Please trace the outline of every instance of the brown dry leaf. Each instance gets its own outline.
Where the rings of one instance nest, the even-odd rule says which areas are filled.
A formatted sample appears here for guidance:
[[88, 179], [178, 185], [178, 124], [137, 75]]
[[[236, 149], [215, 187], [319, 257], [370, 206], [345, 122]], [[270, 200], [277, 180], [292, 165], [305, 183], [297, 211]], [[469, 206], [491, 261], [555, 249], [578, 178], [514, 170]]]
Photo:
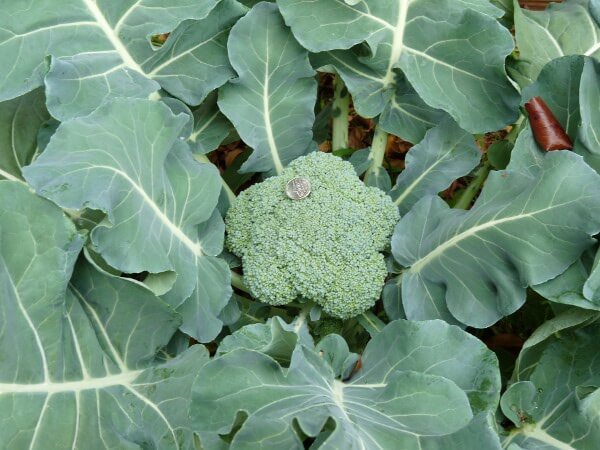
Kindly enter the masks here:
[[374, 127], [374, 124], [372, 120], [363, 118], [355, 115], [350, 119], [349, 130], [349, 147], [355, 149], [362, 149], [370, 146], [372, 137], [371, 133]]
[[326, 140], [319, 145], [319, 151], [327, 153], [332, 151], [332, 145], [330, 140]]
[[224, 159], [225, 167], [228, 167], [233, 164], [234, 160], [241, 154], [243, 150], [241, 148], [237, 147], [229, 151], [224, 154]]
[[386, 153], [386, 160], [390, 168], [396, 171], [404, 169], [405, 164], [404, 162], [405, 156], [408, 151], [413, 145], [409, 142], [405, 141], [398, 137], [393, 135], [389, 135], [387, 144]]

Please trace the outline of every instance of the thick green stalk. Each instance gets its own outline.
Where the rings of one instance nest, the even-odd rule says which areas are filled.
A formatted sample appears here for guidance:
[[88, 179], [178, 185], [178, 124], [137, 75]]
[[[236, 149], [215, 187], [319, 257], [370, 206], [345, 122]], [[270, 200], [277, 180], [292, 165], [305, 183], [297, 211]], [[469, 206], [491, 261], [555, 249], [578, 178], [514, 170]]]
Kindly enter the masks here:
[[[480, 190], [483, 184], [487, 178], [491, 169], [490, 164], [486, 161], [482, 167], [478, 170], [474, 179], [469, 184], [463, 192], [454, 206], [454, 208], [461, 209], [468, 209], [470, 206], [474, 198]], [[506, 137], [505, 140], [513, 144], [514, 144], [519, 134], [522, 130], [522, 128], [525, 117], [521, 114]]]
[[336, 150], [348, 148], [348, 137], [349, 121], [348, 123], [349, 114], [350, 96], [339, 74], [334, 81], [334, 97], [332, 107], [332, 115], [333, 119], [332, 128], [332, 150]]
[[382, 167], [387, 146], [388, 134], [379, 125], [376, 126], [370, 152], [369, 159], [371, 160], [371, 164], [365, 173], [364, 182], [368, 185], [373, 185], [371, 178], [376, 178]]
[[486, 162], [482, 167], [480, 167], [476, 173], [475, 177], [468, 185], [460, 196], [456, 203], [455, 202], [454, 208], [461, 209], [469, 209], [473, 200], [477, 194], [480, 190], [483, 184], [487, 178], [491, 168], [490, 164]]
[[243, 276], [235, 272], [231, 271], [231, 285], [236, 288], [242, 291], [250, 294], [250, 290], [249, 289], [244, 282]]
[[518, 136], [522, 130], [522, 126], [525, 119], [525, 115], [521, 114], [506, 137], [507, 138], [505, 139], [513, 144], [515, 143]]
[[308, 320], [310, 311], [315, 304], [312, 302], [307, 302], [302, 308], [294, 321], [294, 332], [299, 335], [299, 332], [302, 327]]

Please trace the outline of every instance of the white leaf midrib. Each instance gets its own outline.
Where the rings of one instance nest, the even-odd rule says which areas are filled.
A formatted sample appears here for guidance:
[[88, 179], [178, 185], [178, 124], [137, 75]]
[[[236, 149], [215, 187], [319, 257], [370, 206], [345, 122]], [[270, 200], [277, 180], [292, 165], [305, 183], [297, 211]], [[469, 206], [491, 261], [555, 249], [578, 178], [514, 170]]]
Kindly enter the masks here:
[[190, 141], [194, 143], [196, 143], [198, 136], [204, 132], [204, 130], [208, 128], [212, 122], [216, 119], [220, 112], [221, 111], [217, 108], [215, 112], [208, 118], [204, 124], [196, 130], [194, 130], [188, 139]]
[[[105, 36], [109, 42], [112, 48], [108, 50], [88, 51], [77, 52], [76, 55], [89, 54], [98, 54], [110, 52], [116, 52], [123, 62], [125, 66], [141, 74], [150, 79], [154, 79], [156, 73], [146, 73], [140, 64], [137, 63], [119, 36], [119, 33], [125, 23], [126, 19], [136, 10], [141, 0], [136, 1], [119, 19], [115, 27], [111, 27], [106, 18], [98, 6], [95, 0], [81, 0], [81, 1], [92, 17], [93, 20], [76, 21], [63, 23], [59, 23], [38, 28], [22, 33], [14, 33], [7, 39], [0, 42], [0, 47], [14, 40], [21, 39], [33, 35], [62, 28], [77, 28], [86, 26], [99, 29]], [[174, 61], [179, 59], [189, 53], [188, 51], [180, 55], [176, 55], [166, 60], [161, 64], [160, 69], [167, 67]], [[121, 68], [117, 66], [114, 70]]]
[[270, 98], [270, 75], [269, 65], [270, 61], [269, 44], [269, 28], [267, 27], [265, 35], [266, 35], [266, 45], [265, 66], [265, 70], [263, 82], [263, 91], [262, 95], [263, 99], [263, 114], [265, 122], [265, 129], [269, 148], [275, 171], [278, 174], [283, 171], [283, 165], [279, 156], [278, 150], [273, 130], [273, 126], [271, 121]]
[[597, 42], [597, 43], [588, 49], [584, 54], [586, 56], [592, 56], [596, 51], [600, 50], [600, 42]]
[[142, 199], [150, 208], [171, 233], [174, 236], [197, 257], [203, 257], [204, 255], [201, 244], [190, 239], [160, 208], [150, 196], [146, 193], [144, 189], [140, 186], [124, 171], [114, 167], [105, 165], [93, 165], [69, 172], [72, 173], [79, 171], [87, 171], [95, 169], [103, 169], [111, 171], [125, 179], [138, 194]]
[[[122, 373], [129, 371], [124, 361], [111, 340], [106, 329], [96, 311], [88, 302], [85, 297], [77, 287], [73, 283], [69, 283], [69, 289], [79, 301], [82, 307], [86, 310], [89, 317], [95, 324], [110, 351], [112, 359]], [[82, 370], [83, 368], [83, 361], [82, 363]]]
[[153, 78], [160, 75], [161, 70], [169, 66], [176, 61], [192, 53], [199, 48], [210, 43], [215, 41], [221, 35], [229, 32], [229, 28], [218, 31], [207, 39], [198, 43], [186, 50], [182, 52], [175, 55], [171, 55], [171, 57], [152, 69], [147, 75], [148, 77]]
[[432, 164], [427, 167], [420, 175], [403, 190], [402, 194], [397, 197], [393, 202], [398, 206], [406, 199], [421, 182], [430, 173], [439, 165], [446, 161], [446, 160], [457, 147], [457, 144], [455, 144]]
[[404, 36], [406, 25], [409, 4], [411, 0], [399, 0], [399, 6], [397, 20], [396, 24], [392, 32], [392, 43], [388, 65], [384, 79], [384, 85], [392, 84], [394, 81], [394, 75], [393, 68], [398, 63], [404, 47]]
[[146, 75], [142, 68], [139, 65], [133, 58], [119, 37], [117, 33], [110, 25], [94, 0], [81, 0], [94, 18], [98, 26], [103, 32], [109, 41], [126, 65], [132, 69], [145, 75]]
[[44, 393], [51, 394], [73, 392], [79, 392], [87, 390], [93, 390], [104, 389], [115, 386], [132, 386], [134, 381], [144, 370], [129, 370], [118, 374], [79, 380], [75, 381], [48, 382], [27, 384], [17, 383], [0, 383], [0, 395], [5, 394], [34, 393]]
[[414, 56], [429, 60], [434, 64], [438, 64], [465, 75], [476, 79], [481, 82], [491, 83], [492, 81], [468, 71], [434, 57], [427, 53], [405, 45], [404, 41], [404, 37], [408, 20], [408, 10], [412, 0], [396, 0], [398, 3], [398, 12], [396, 24], [394, 25], [372, 14], [368, 14], [361, 11], [354, 7], [339, 1], [338, 2], [349, 8], [353, 9], [356, 13], [379, 24], [392, 33], [391, 46], [387, 68], [384, 75], [378, 79], [385, 87], [394, 84], [394, 69], [398, 63], [403, 52], [411, 53]]
[[520, 436], [550, 445], [557, 450], [576, 450], [576, 448], [568, 444], [553, 437], [537, 425], [532, 426], [527, 426], [520, 429], [509, 437], [503, 444], [503, 448], [508, 448], [508, 445], [513, 441], [515, 437]]
[[414, 119], [419, 122], [423, 123], [429, 127], [434, 127], [437, 123], [432, 122], [416, 115], [412, 113], [405, 108], [401, 107], [403, 106], [397, 102], [395, 95], [391, 96], [391, 107], [400, 111], [405, 115]]
[[[43, 341], [38, 332], [21, 298], [20, 292], [14, 282], [10, 273], [6, 269], [6, 278], [9, 282], [14, 294], [18, 308], [31, 331], [34, 337], [35, 343], [39, 353], [42, 365], [44, 382], [48, 382], [50, 379], [50, 373], [45, 348], [42, 341]], [[3, 392], [0, 384], [0, 394]]]

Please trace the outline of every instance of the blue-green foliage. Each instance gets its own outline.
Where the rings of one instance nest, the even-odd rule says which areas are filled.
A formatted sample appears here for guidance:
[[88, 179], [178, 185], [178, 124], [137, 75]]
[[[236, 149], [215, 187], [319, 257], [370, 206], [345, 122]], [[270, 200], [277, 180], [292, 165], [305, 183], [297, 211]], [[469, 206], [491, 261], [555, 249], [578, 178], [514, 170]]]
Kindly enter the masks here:
[[[301, 296], [320, 304], [327, 313], [340, 318], [350, 318], [370, 308], [379, 297], [387, 272], [381, 251], [385, 249], [399, 214], [391, 199], [379, 189], [365, 186], [357, 176], [351, 164], [329, 154], [316, 152], [294, 161], [281, 173], [242, 192], [226, 217], [228, 249], [242, 258], [246, 283], [256, 298], [272, 305], [284, 305]], [[306, 199], [294, 201], [287, 197], [285, 190], [286, 183], [298, 175], [310, 180], [312, 191]]]

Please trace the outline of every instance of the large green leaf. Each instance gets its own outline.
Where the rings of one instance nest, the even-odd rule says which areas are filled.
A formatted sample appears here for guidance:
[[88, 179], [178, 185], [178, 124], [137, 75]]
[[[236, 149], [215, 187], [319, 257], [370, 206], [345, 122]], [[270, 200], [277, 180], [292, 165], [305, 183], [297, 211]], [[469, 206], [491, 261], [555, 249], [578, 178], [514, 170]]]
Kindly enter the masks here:
[[454, 318], [467, 325], [478, 327], [486, 327], [518, 309], [525, 300], [525, 287], [549, 280], [566, 270], [593, 241], [590, 236], [600, 231], [600, 178], [579, 156], [567, 151], [543, 153], [538, 148], [527, 128], [519, 137], [512, 154], [511, 163], [506, 171], [492, 172], [479, 198], [470, 211], [451, 210], [441, 199], [434, 197], [424, 198], [399, 222], [392, 239], [392, 249], [397, 262], [409, 268], [403, 272], [402, 295], [404, 309], [409, 320], [441, 317], [450, 320]]
[[600, 441], [600, 398], [598, 388], [600, 381], [600, 363], [597, 357], [597, 343], [600, 326], [597, 319], [586, 326], [579, 325], [578, 321], [570, 321], [575, 327], [562, 329], [559, 334], [547, 334], [547, 338], [526, 346], [519, 357], [513, 378], [513, 383], [502, 397], [502, 411], [516, 426], [505, 439], [503, 447], [537, 450], [596, 450]]
[[[207, 93], [222, 84], [232, 75], [223, 45], [228, 24], [241, 14], [242, 8], [228, 0], [208, 18], [204, 20], [219, 0], [171, 0], [167, 2], [148, 0], [111, 2], [92, 0], [43, 0], [32, 3], [22, 0], [4, 4], [0, 24], [0, 59], [10, 64], [0, 77], [0, 100], [13, 98], [41, 85], [47, 68], [44, 58], [48, 55], [54, 56], [46, 82], [49, 109], [55, 117], [62, 119], [89, 113], [105, 98], [114, 96], [145, 97], [162, 87], [189, 103], [198, 104]], [[151, 35], [173, 31], [184, 19], [195, 19], [201, 22], [185, 22], [173, 34], [171, 41], [158, 50], [153, 48], [150, 42]]]
[[[496, 130], [516, 119], [517, 94], [507, 78], [504, 68], [504, 60], [514, 47], [511, 34], [495, 20], [502, 12], [486, 1], [426, 0], [393, 0], [363, 1], [350, 5], [340, 0], [312, 0], [308, 1], [278, 0], [279, 4], [286, 21], [301, 44], [313, 52], [346, 49], [366, 41], [371, 49], [371, 56], [358, 57], [353, 53], [337, 52], [322, 56], [318, 65], [331, 65], [341, 74], [359, 106], [358, 112], [362, 114], [361, 105], [367, 105], [368, 118], [390, 109], [389, 102], [399, 96], [408, 95], [412, 92], [396, 82], [396, 74], [399, 68], [415, 90], [429, 107], [446, 111], [465, 129], [471, 132]], [[387, 128], [402, 135], [407, 131], [400, 120], [396, 125], [387, 117]], [[413, 119], [425, 125], [433, 111], [419, 111]], [[423, 110], [413, 100], [408, 101], [411, 106]], [[410, 110], [403, 113], [405, 119], [410, 117]]]
[[217, 101], [217, 91], [208, 96], [204, 102], [197, 108], [193, 111], [194, 121], [194, 128], [188, 139], [188, 142], [194, 153], [200, 154], [204, 154], [215, 150], [234, 129], [231, 124], [218, 108]]
[[552, 3], [545, 11], [531, 11], [521, 8], [516, 0], [514, 4], [515, 35], [519, 52], [519, 59], [517, 64], [515, 77], [521, 85], [527, 85], [535, 80], [545, 64], [556, 58], [575, 54], [592, 56], [600, 59], [600, 25], [591, 13], [589, 6], [592, 2], [588, 0], [571, 0], [561, 3]]
[[[221, 250], [202, 245], [198, 226], [213, 216], [221, 186], [218, 171], [211, 164], [200, 164], [193, 159], [186, 144], [181, 140], [180, 131], [190, 117], [183, 115], [175, 115], [163, 104], [149, 100], [121, 99], [106, 104], [88, 116], [63, 122], [40, 157], [24, 170], [25, 177], [38, 193], [65, 208], [78, 210], [84, 208], [98, 209], [107, 213], [107, 220], [91, 231], [91, 241], [94, 251], [100, 254], [109, 265], [127, 273], [151, 272], [145, 282], [173, 306], [185, 308], [185, 321], [182, 329], [202, 341], [211, 340], [220, 330], [220, 322], [216, 317], [230, 297], [229, 270], [226, 262], [215, 257]], [[210, 227], [202, 227], [202, 233], [210, 233]]]
[[296, 158], [313, 150], [312, 127], [314, 120], [314, 106], [316, 99], [316, 82], [313, 77], [314, 72], [308, 61], [308, 53], [296, 41], [281, 17], [275, 4], [261, 3], [256, 6], [232, 28], [228, 44], [229, 58], [239, 77], [220, 89], [218, 105], [235, 126], [240, 136], [254, 151], [241, 168], [241, 172], [274, 171], [279, 173], [283, 167]]
[[[481, 342], [457, 328], [439, 321], [415, 323], [406, 321], [397, 321], [389, 324], [366, 347], [362, 361], [362, 367], [347, 383], [336, 379], [334, 369], [314, 349], [300, 345], [295, 349], [289, 369], [285, 371], [272, 359], [258, 352], [244, 349], [235, 350], [208, 363], [200, 372], [194, 388], [191, 415], [194, 425], [207, 449], [216, 448], [206, 444], [218, 433], [225, 434], [231, 431], [239, 411], [244, 411], [248, 416], [231, 441], [231, 449], [304, 449], [294, 422], [307, 435], [316, 437], [321, 442], [320, 449], [362, 448], [366, 450], [387, 448], [436, 448], [445, 435], [456, 432], [469, 424], [473, 413], [495, 409], [498, 400], [499, 376], [496, 357]], [[335, 429], [322, 433], [322, 428], [330, 420], [335, 421]]]
[[437, 193], [447, 188], [454, 180], [471, 172], [480, 162], [481, 154], [475, 144], [473, 136], [458, 127], [455, 122], [448, 118], [427, 133], [424, 140], [410, 149], [405, 158], [406, 168], [399, 175], [395, 186], [390, 193], [403, 216], [422, 198]]
[[50, 118], [45, 106], [45, 97], [42, 89], [38, 89], [15, 99], [0, 103], [0, 177], [13, 180], [21, 180], [21, 168], [25, 165], [29, 164], [37, 148], [37, 137], [38, 131], [45, 121]]
[[25, 186], [15, 182], [2, 181], [0, 185], [0, 269], [2, 300], [0, 304], [0, 352], [3, 362], [0, 368], [0, 447], [7, 450], [35, 449], [44, 450], [62, 450], [68, 448], [87, 448], [102, 449], [150, 447], [168, 450], [190, 448], [192, 439], [187, 416], [191, 383], [198, 369], [208, 358], [207, 352], [199, 346], [166, 363], [155, 363], [156, 352], [167, 344], [180, 323], [180, 318], [173, 310], [144, 287], [134, 282], [104, 275], [82, 260], [69, 283], [75, 260], [82, 244], [82, 238], [59, 208], [29, 192]]

